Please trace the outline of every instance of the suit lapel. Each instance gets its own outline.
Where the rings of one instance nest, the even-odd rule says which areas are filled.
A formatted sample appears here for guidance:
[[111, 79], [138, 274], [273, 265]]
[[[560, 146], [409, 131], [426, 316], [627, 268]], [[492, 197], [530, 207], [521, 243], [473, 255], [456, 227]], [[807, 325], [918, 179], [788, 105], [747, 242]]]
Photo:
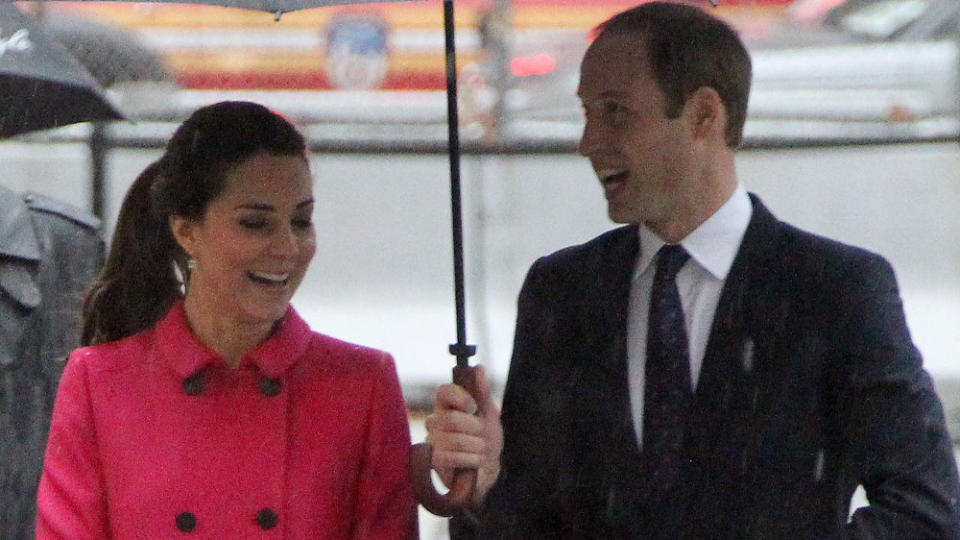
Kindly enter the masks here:
[[774, 313], [773, 302], [777, 300], [774, 288], [779, 275], [775, 267], [777, 246], [776, 235], [777, 221], [756, 197], [751, 196], [754, 208], [752, 217], [724, 286], [711, 329], [700, 378], [697, 389], [697, 398], [702, 404], [722, 410], [729, 397], [729, 379], [737, 374], [754, 372], [756, 355], [756, 329]]
[[[578, 285], [570, 312], [576, 314], [575, 334], [572, 338], [574, 373], [570, 373], [569, 412], [567, 419], [570, 425], [569, 450], [577, 465], [570, 493], [572, 509], [586, 505], [591, 508], [591, 518], [612, 526], [631, 514], [637, 500], [639, 467], [639, 451], [634, 437], [626, 372], [626, 334], [630, 284], [638, 247], [637, 226], [628, 226], [612, 231], [603, 237], [576, 268]], [[573, 521], [580, 518], [572, 515], [566, 517]]]
[[698, 524], [723, 523], [726, 515], [734, 515], [740, 505], [736, 495], [728, 487], [739, 484], [752, 459], [768, 403], [763, 396], [776, 389], [770, 383], [778, 379], [775, 367], [767, 361], [784, 351], [775, 350], [778, 331], [790, 310], [789, 297], [782, 289], [783, 275], [778, 262], [778, 220], [752, 195], [753, 215], [723, 289], [712, 327], [697, 389], [689, 441], [692, 463], [697, 463], [684, 484], [690, 511], [684, 512], [683, 530], [698, 531]]
[[626, 342], [630, 289], [639, 243], [636, 226], [630, 226], [619, 229], [622, 233], [617, 236], [608, 250], [590, 271], [594, 276], [587, 278], [596, 281], [595, 293], [596, 309], [593, 315], [594, 319], [590, 324], [595, 325], [599, 337], [597, 344], [601, 349], [600, 359], [602, 368], [618, 376], [626, 377]]
[[626, 334], [628, 314], [630, 283], [638, 247], [637, 229], [634, 225], [615, 230], [607, 246], [594, 252], [593, 259], [582, 267], [585, 296], [581, 299], [584, 309], [575, 310], [584, 318], [579, 321], [582, 356], [590, 361], [583, 365], [584, 371], [582, 376], [590, 383], [579, 387], [591, 388], [591, 392], [579, 392], [577, 398], [586, 409], [601, 413], [590, 419], [585, 419], [590, 431], [601, 433], [603, 439], [623, 441], [625, 448], [636, 448], [633, 431], [626, 371]]

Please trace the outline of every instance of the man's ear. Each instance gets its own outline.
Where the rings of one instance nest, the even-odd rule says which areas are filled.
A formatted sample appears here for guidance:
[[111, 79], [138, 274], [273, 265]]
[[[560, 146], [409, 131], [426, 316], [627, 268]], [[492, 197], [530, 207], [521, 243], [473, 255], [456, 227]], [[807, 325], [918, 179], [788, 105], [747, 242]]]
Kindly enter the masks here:
[[182, 216], [173, 215], [168, 218], [169, 227], [174, 238], [181, 248], [189, 257], [193, 257], [194, 249], [196, 241], [196, 222]]
[[690, 119], [694, 137], [699, 139], [718, 132], [722, 138], [726, 119], [725, 109], [718, 93], [712, 87], [700, 87], [690, 95], [686, 103], [686, 109]]

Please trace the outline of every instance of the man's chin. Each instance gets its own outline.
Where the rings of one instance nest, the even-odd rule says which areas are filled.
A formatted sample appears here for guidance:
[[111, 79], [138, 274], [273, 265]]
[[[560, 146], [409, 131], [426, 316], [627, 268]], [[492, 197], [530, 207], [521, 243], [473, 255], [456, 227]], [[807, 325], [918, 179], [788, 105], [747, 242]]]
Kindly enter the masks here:
[[608, 207], [608, 217], [613, 223], [625, 225], [630, 224], [638, 224], [642, 222], [640, 218], [633, 214], [616, 208]]

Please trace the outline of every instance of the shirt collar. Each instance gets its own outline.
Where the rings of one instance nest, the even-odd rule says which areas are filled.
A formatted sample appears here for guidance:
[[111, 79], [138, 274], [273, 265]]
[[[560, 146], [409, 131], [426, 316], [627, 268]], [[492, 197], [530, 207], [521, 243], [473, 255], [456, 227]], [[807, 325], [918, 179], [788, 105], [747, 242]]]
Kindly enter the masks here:
[[[745, 188], [739, 183], [729, 199], [710, 217], [680, 242], [693, 259], [717, 279], [725, 279], [732, 265], [752, 215], [752, 206]], [[642, 224], [638, 228], [640, 251], [635, 276], [642, 274], [652, 262], [656, 254], [665, 242]]]
[[[208, 365], [224, 364], [222, 358], [214, 351], [199, 341], [190, 327], [184, 308], [182, 300], [178, 300], [154, 329], [154, 338], [163, 360], [181, 377], [188, 377]], [[310, 340], [310, 328], [291, 306], [272, 334], [242, 359], [241, 365], [252, 364], [267, 377], [280, 377], [305, 353]]]

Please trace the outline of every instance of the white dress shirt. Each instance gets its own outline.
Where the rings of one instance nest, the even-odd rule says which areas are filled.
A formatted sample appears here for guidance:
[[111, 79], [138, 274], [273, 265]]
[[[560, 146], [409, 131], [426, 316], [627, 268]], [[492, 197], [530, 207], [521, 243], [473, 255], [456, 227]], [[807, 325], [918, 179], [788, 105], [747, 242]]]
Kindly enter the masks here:
[[[752, 215], [752, 206], [744, 187], [739, 184], [731, 197], [709, 218], [680, 242], [691, 257], [677, 274], [676, 281], [682, 302], [690, 354], [691, 381], [695, 389], [698, 381], [713, 320], [723, 287]], [[638, 231], [640, 249], [631, 284], [627, 334], [628, 381], [632, 415], [638, 445], [642, 445], [645, 368], [649, 307], [653, 280], [656, 268], [655, 256], [665, 242], [641, 224]]]

